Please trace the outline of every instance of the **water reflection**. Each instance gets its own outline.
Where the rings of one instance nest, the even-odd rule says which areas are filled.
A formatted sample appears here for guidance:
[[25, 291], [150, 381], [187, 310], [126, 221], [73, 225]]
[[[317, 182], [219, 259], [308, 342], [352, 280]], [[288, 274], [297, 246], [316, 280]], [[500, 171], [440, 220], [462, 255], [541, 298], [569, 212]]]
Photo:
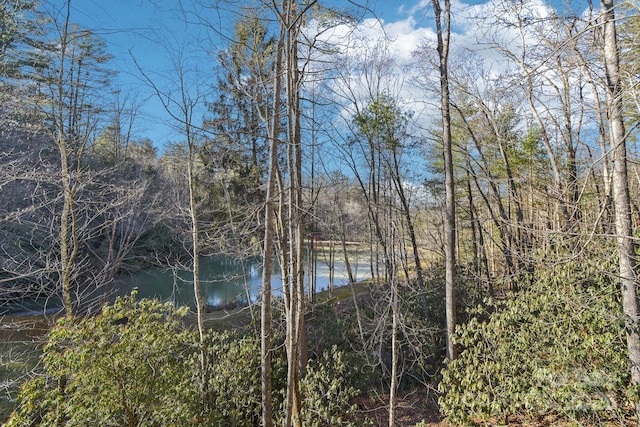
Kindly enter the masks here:
[[[201, 287], [209, 306], [222, 306], [232, 304], [246, 304], [250, 298], [253, 303], [259, 292], [261, 277], [260, 259], [256, 258], [243, 261], [224, 256], [204, 257], [200, 264], [200, 273]], [[136, 287], [140, 298], [156, 298], [167, 301], [172, 301], [178, 305], [193, 305], [194, 295], [192, 284], [192, 275], [190, 271], [173, 268], [158, 268], [143, 270], [117, 282], [118, 294], [128, 294]]]
[[[262, 278], [262, 265], [258, 257], [242, 261], [234, 258], [222, 256], [214, 256], [201, 259], [200, 270], [201, 287], [208, 305], [214, 307], [246, 304], [250, 301], [255, 302], [259, 297]], [[156, 298], [166, 301], [171, 301], [179, 305], [193, 305], [194, 297], [191, 272], [183, 270], [167, 268], [159, 268], [141, 271], [125, 279], [119, 280], [117, 284], [118, 293], [122, 295], [130, 293], [136, 287], [140, 298]], [[319, 260], [316, 265], [316, 290], [321, 291], [329, 288], [330, 269], [328, 264]], [[345, 263], [336, 261], [334, 265], [334, 286], [341, 286], [349, 283]], [[275, 296], [282, 295], [281, 278], [279, 267], [275, 265], [272, 275], [272, 288]], [[362, 261], [352, 262], [352, 269], [357, 280], [365, 279], [367, 267]]]
[[[259, 297], [262, 280], [262, 266], [260, 257], [241, 260], [225, 256], [212, 256], [201, 259], [201, 286], [204, 299], [210, 307], [228, 307], [256, 302]], [[194, 297], [191, 272], [175, 268], [161, 267], [146, 269], [116, 280], [112, 289], [113, 293], [106, 298], [111, 301], [117, 296], [129, 295], [133, 289], [137, 289], [139, 298], [155, 298], [165, 301], [170, 301], [179, 306], [185, 305], [194, 307]], [[61, 303], [55, 295], [46, 298], [13, 302], [0, 307], [0, 315], [15, 313], [52, 314], [60, 310]], [[328, 258], [322, 256], [316, 261], [315, 276], [316, 291], [328, 290], [330, 283], [330, 271]], [[354, 251], [350, 253], [352, 270], [355, 280], [368, 279], [370, 270], [368, 257]], [[333, 285], [339, 287], [348, 283], [348, 277], [344, 261], [338, 261], [335, 256], [332, 261], [333, 265]], [[81, 299], [87, 306], [105, 302], [104, 287], [97, 288], [83, 291]], [[272, 288], [274, 296], [282, 296], [282, 286], [279, 266], [276, 264], [272, 273]], [[309, 280], [309, 265], [305, 265], [306, 274], [305, 285]]]

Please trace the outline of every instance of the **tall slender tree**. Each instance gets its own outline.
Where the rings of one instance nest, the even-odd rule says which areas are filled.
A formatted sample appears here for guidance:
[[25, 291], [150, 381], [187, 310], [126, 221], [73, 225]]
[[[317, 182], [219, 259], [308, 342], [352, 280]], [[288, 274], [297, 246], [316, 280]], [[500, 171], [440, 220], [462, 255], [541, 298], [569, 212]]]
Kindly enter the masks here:
[[451, 30], [451, 0], [432, 0], [435, 16], [437, 43], [437, 49], [439, 61], [440, 93], [440, 104], [442, 120], [442, 132], [446, 198], [445, 245], [445, 294], [447, 350], [447, 357], [450, 361], [456, 358], [453, 336], [455, 331], [456, 315], [455, 288], [456, 266], [456, 218], [455, 195], [450, 104], [449, 77], [449, 49]]
[[[626, 134], [623, 116], [623, 102], [619, 60], [620, 56], [616, 27], [616, 19], [613, 0], [601, 0], [602, 13], [601, 17], [603, 29], [603, 49], [607, 87], [610, 144], [613, 156], [612, 186], [619, 264], [620, 285], [623, 311], [625, 318], [627, 338], [627, 349], [631, 372], [631, 384], [636, 390], [640, 388], [640, 304], [638, 299], [637, 266], [636, 252], [633, 233], [627, 162]], [[640, 397], [635, 393], [633, 397], [636, 413], [640, 413]]]
[[83, 183], [83, 161], [91, 137], [99, 122], [99, 108], [98, 95], [99, 85], [107, 85], [109, 74], [102, 65], [111, 58], [104, 53], [104, 44], [89, 31], [77, 27], [71, 23], [71, 0], [67, 0], [60, 13], [61, 20], [55, 23], [57, 49], [52, 60], [51, 74], [45, 74], [42, 78], [50, 90], [51, 106], [46, 112], [60, 156], [60, 182], [63, 196], [60, 217], [59, 243], [60, 247], [60, 288], [66, 316], [73, 317], [74, 305], [73, 298], [77, 259], [81, 251], [80, 227], [76, 203], [78, 192]]
[[[201, 257], [202, 253], [201, 222], [202, 210], [198, 190], [198, 174], [201, 163], [200, 154], [202, 142], [202, 129], [195, 121], [194, 115], [203, 107], [205, 97], [200, 88], [199, 73], [195, 70], [186, 68], [185, 48], [167, 51], [171, 58], [176, 78], [175, 86], [165, 89], [136, 62], [138, 69], [159, 100], [173, 121], [173, 125], [180, 133], [184, 139], [182, 143], [178, 145], [178, 150], [183, 151], [186, 170], [181, 170], [186, 181], [187, 205], [184, 215], [188, 217], [189, 241], [188, 249], [191, 263], [190, 267], [191, 273], [199, 341], [200, 376], [202, 397], [205, 402], [209, 391], [209, 363], [205, 340], [206, 334], [204, 319], [206, 304], [200, 272]], [[176, 206], [177, 210], [181, 210], [182, 206]]]
[[261, 369], [262, 423], [263, 427], [269, 427], [273, 425], [272, 383], [272, 347], [271, 335], [272, 331], [272, 289], [271, 285], [274, 250], [274, 241], [276, 233], [276, 219], [277, 183], [279, 175], [278, 166], [278, 154], [280, 143], [280, 119], [282, 83], [285, 30], [284, 26], [280, 26], [277, 42], [274, 72], [273, 96], [272, 101], [273, 105], [272, 114], [262, 117], [268, 122], [268, 131], [269, 147], [267, 187], [265, 197], [263, 250], [262, 254], [263, 260], [261, 296]]
[[[306, 366], [306, 340], [304, 274], [304, 219], [302, 165], [301, 103], [300, 98], [303, 76], [300, 67], [298, 48], [302, 28], [308, 11], [316, 5], [316, 0], [301, 4], [294, 0], [282, 0], [281, 4], [273, 0], [269, 6], [276, 20], [279, 33], [276, 51], [275, 83], [273, 87], [282, 87], [282, 92], [274, 89], [274, 111], [270, 139], [271, 143], [270, 156], [277, 156], [276, 150], [281, 129], [286, 137], [286, 167], [284, 171], [270, 168], [269, 185], [278, 183], [280, 191], [277, 224], [275, 229], [278, 234], [278, 247], [284, 294], [286, 329], [285, 346], [287, 353], [287, 383], [284, 420], [285, 427], [302, 425], [301, 413], [302, 399], [300, 393], [299, 383]], [[267, 200], [267, 207], [265, 215], [272, 215], [270, 207], [271, 200]], [[267, 287], [268, 277], [263, 273], [263, 288]], [[282, 127], [279, 119], [280, 105], [282, 113]], [[265, 249], [271, 243], [265, 238]], [[263, 316], [263, 326], [269, 321]], [[268, 257], [269, 253], [266, 249], [263, 257]], [[280, 96], [284, 97], [281, 105]]]

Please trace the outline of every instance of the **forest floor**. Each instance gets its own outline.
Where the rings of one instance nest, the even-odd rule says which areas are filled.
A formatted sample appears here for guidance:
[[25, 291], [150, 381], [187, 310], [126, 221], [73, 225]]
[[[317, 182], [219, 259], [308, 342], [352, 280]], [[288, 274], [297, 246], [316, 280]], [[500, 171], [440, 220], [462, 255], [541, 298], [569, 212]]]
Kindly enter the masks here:
[[[432, 392], [419, 391], [399, 396], [396, 408], [396, 426], [414, 426], [418, 424], [425, 427], [451, 427], [452, 425], [446, 422], [439, 409], [437, 402], [437, 396]], [[356, 403], [360, 409], [362, 416], [374, 422], [374, 426], [387, 426], [389, 417], [388, 410], [388, 396], [378, 396], [377, 398], [369, 397], [360, 397], [356, 399]]]

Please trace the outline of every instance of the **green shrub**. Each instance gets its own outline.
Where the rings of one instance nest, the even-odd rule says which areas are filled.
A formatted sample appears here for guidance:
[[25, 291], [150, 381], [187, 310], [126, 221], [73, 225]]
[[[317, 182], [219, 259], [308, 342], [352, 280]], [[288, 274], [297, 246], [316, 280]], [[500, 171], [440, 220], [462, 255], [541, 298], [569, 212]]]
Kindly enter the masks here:
[[180, 319], [187, 310], [176, 310], [170, 305], [151, 300], [137, 301], [132, 297], [118, 299], [113, 306], [105, 306], [102, 315], [77, 321], [62, 318], [52, 331], [43, 352], [44, 374], [29, 381], [24, 385], [18, 400], [19, 405], [7, 426], [55, 425], [80, 426], [146, 425], [151, 426], [188, 425], [197, 413], [197, 391], [192, 383], [194, 336], [180, 327]]
[[229, 425], [238, 426], [250, 426], [259, 424], [261, 412], [261, 381], [260, 344], [258, 340], [251, 338], [245, 338], [227, 333], [211, 333], [207, 338], [207, 350], [210, 366], [208, 379], [209, 385], [209, 391], [210, 421], [220, 423], [225, 422]]
[[[100, 316], [79, 320], [61, 319], [51, 333], [42, 353], [43, 373], [23, 385], [18, 400], [18, 406], [7, 425], [11, 427], [41, 425], [90, 426], [176, 426], [196, 424], [210, 426], [251, 426], [260, 424], [261, 410], [261, 368], [260, 341], [256, 336], [225, 332], [208, 332], [205, 343], [208, 366], [205, 384], [201, 374], [198, 335], [183, 328], [183, 317], [188, 311], [152, 300], [137, 300], [134, 296], [117, 299], [113, 306], [106, 306]], [[342, 352], [334, 350], [311, 360], [306, 375], [301, 382], [304, 412], [308, 425], [339, 425], [353, 410], [349, 402], [356, 392], [346, 379], [348, 371]], [[282, 338], [275, 334], [272, 363], [273, 405], [276, 418], [283, 414], [286, 376], [286, 360]]]
[[606, 271], [615, 271], [615, 266], [593, 266], [586, 262], [575, 261], [537, 271], [530, 287], [519, 292], [503, 302], [492, 302], [476, 310], [476, 316], [456, 330], [456, 343], [461, 349], [459, 357], [450, 363], [444, 371], [440, 387], [443, 396], [440, 400], [441, 408], [453, 423], [467, 422], [471, 419], [501, 418], [512, 414], [540, 416], [546, 414], [555, 414], [571, 419], [618, 416], [628, 379], [624, 328], [616, 279]]
[[[251, 426], [260, 424], [261, 416], [261, 352], [259, 339], [252, 335], [243, 335], [226, 332], [210, 332], [207, 337], [207, 353], [210, 366], [208, 378], [208, 404], [207, 425]], [[286, 378], [286, 361], [281, 350], [275, 349], [273, 353], [272, 364], [273, 389], [272, 396], [274, 409], [280, 407], [284, 400], [284, 382]]]
[[349, 381], [346, 378], [349, 369], [344, 361], [344, 353], [335, 346], [331, 350], [324, 351], [319, 358], [311, 360], [307, 368], [306, 374], [300, 384], [300, 388], [303, 401], [302, 410], [302, 424], [309, 427], [332, 426], [353, 426], [362, 424], [349, 421], [357, 409], [349, 401], [358, 394], [357, 390], [349, 385]]

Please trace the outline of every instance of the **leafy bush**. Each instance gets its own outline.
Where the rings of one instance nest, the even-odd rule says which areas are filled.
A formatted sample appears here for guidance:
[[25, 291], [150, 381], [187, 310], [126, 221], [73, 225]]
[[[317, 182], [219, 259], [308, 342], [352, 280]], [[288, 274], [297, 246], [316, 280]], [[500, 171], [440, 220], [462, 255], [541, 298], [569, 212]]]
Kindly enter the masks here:
[[[18, 399], [18, 406], [7, 425], [11, 427], [40, 425], [91, 426], [133, 425], [138, 426], [224, 425], [241, 426], [259, 425], [261, 414], [261, 370], [260, 341], [256, 337], [227, 332], [208, 332], [205, 345], [209, 368], [203, 385], [199, 359], [199, 343], [197, 335], [183, 328], [182, 318], [188, 311], [152, 300], [138, 300], [134, 296], [117, 299], [113, 306], [105, 306], [101, 315], [80, 320], [61, 319], [51, 333], [42, 354], [43, 373], [24, 384]], [[357, 393], [346, 378], [349, 372], [342, 353], [335, 348], [319, 358], [311, 360], [306, 375], [301, 382], [304, 400], [303, 409], [308, 425], [339, 425], [353, 410], [348, 401]], [[286, 359], [283, 346], [275, 346], [272, 362], [274, 409], [283, 408], [286, 387]], [[283, 339], [275, 335], [274, 343]]]
[[[260, 424], [261, 410], [261, 358], [260, 341], [254, 336], [246, 336], [225, 332], [210, 332], [207, 337], [207, 353], [210, 366], [208, 378], [208, 412], [206, 416], [208, 425], [252, 426]], [[284, 400], [284, 382], [286, 378], [286, 363], [282, 350], [274, 350], [272, 361], [272, 375], [273, 389], [272, 396], [274, 408], [281, 406]]]
[[568, 263], [537, 271], [530, 288], [521, 291], [503, 302], [492, 302], [476, 310], [476, 317], [457, 329], [456, 343], [462, 350], [458, 358], [450, 363], [444, 371], [440, 387], [443, 396], [440, 400], [441, 408], [453, 423], [468, 422], [471, 418], [485, 419], [513, 414], [529, 414], [537, 416], [551, 413], [573, 419], [604, 416], [611, 419], [621, 405], [628, 380], [624, 326], [616, 281], [607, 271], [615, 271], [615, 266], [595, 266], [585, 262], [572, 261]]
[[211, 366], [208, 377], [209, 391], [210, 421], [220, 423], [225, 422], [229, 425], [238, 426], [250, 426], [259, 424], [261, 412], [261, 380], [260, 343], [257, 339], [234, 336], [228, 333], [211, 333], [207, 338], [207, 351], [209, 362]]
[[348, 368], [344, 360], [344, 353], [335, 346], [330, 351], [326, 351], [317, 359], [311, 360], [307, 368], [306, 374], [300, 384], [300, 388], [303, 401], [302, 412], [302, 424], [309, 427], [332, 426], [353, 426], [361, 424], [348, 421], [350, 416], [354, 414], [357, 409], [349, 400], [357, 395], [358, 391], [349, 385], [349, 381], [345, 378], [348, 374]]
[[62, 318], [51, 333], [43, 352], [44, 374], [33, 379], [23, 386], [19, 399], [19, 405], [7, 426], [55, 425], [82, 426], [142, 425], [157, 426], [190, 424], [197, 412], [197, 394], [192, 381], [192, 359], [194, 336], [180, 327], [180, 317], [186, 314], [186, 310], [176, 310], [170, 305], [151, 300], [136, 301], [134, 296], [117, 300], [114, 305], [105, 307], [101, 316], [76, 321]]
[[[345, 374], [345, 379], [349, 385], [357, 389], [366, 389], [379, 380], [380, 376], [379, 371], [367, 361], [366, 353], [362, 349], [363, 344], [359, 334], [358, 321], [353, 302], [350, 298], [345, 301], [338, 302], [334, 300], [323, 303], [310, 305], [310, 312], [308, 316], [306, 325], [307, 329], [308, 349], [309, 356], [312, 360], [316, 358], [321, 359], [327, 354], [337, 351], [341, 352], [341, 358], [345, 364], [349, 366], [349, 370]], [[369, 305], [360, 301], [359, 305]]]

